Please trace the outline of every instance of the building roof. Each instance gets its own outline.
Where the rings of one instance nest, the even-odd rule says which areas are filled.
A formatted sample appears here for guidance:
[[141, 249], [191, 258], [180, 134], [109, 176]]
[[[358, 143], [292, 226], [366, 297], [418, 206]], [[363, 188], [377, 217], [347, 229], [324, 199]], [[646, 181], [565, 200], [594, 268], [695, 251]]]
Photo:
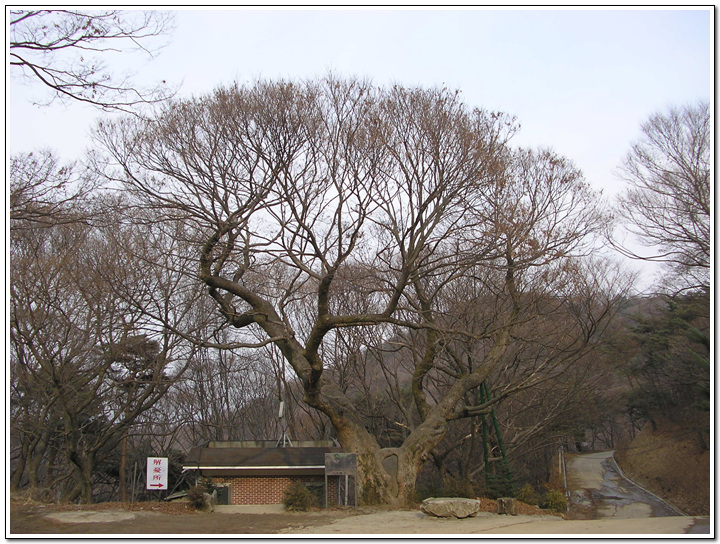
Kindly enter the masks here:
[[[273, 448], [278, 446], [280, 440], [244, 440], [240, 441], [211, 441], [207, 443], [205, 447], [210, 448]], [[338, 444], [332, 440], [291, 440], [291, 447], [334, 447]]]
[[190, 450], [183, 465], [183, 470], [198, 470], [203, 476], [272, 475], [307, 475], [324, 474], [325, 466], [325, 454], [342, 451], [337, 447], [273, 447], [269, 448], [251, 447], [195, 447]]

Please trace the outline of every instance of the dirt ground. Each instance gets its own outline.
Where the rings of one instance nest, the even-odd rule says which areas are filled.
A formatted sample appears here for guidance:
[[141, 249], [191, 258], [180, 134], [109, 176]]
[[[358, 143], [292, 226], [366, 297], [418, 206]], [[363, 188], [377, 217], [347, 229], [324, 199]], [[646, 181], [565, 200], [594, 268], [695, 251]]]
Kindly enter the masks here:
[[10, 535], [37, 534], [57, 535], [62, 534], [131, 534], [136, 535], [151, 534], [273, 534], [285, 529], [304, 527], [313, 524], [325, 524], [349, 513], [342, 511], [272, 514], [222, 514], [196, 512], [181, 504], [145, 503], [137, 504], [133, 507], [116, 503], [110, 503], [82, 506], [43, 505], [38, 503], [10, 501]]
[[[519, 516], [502, 516], [492, 512], [495, 501], [482, 500], [482, 511], [476, 517], [464, 519], [443, 519], [427, 516], [416, 510], [387, 510], [362, 508], [357, 512], [352, 509], [317, 510], [305, 513], [200, 513], [191, 510], [184, 505], [161, 503], [140, 503], [132, 507], [118, 503], [109, 503], [84, 506], [47, 505], [26, 501], [10, 500], [9, 537], [30, 535], [54, 537], [61, 535], [158, 535], [253, 534], [257, 535], [330, 534], [358, 535], [369, 534], [413, 534], [442, 535], [503, 533], [508, 534], [679, 534], [692, 530], [699, 521], [689, 517], [655, 518], [649, 526], [648, 520], [578, 521], [564, 521], [563, 518], [523, 504]], [[700, 520], [700, 532], [709, 532], [706, 520]]]
[[[352, 508], [276, 513], [278, 509], [271, 509], [269, 513], [208, 513], [198, 512], [181, 503], [137, 503], [133, 505], [120, 503], [103, 503], [91, 505], [54, 505], [22, 500], [10, 500], [10, 535], [35, 534], [59, 535], [66, 534], [269, 534], [302, 532], [306, 530], [322, 533], [322, 528], [343, 520], [343, 526], [359, 533], [370, 532], [366, 529], [378, 523], [388, 522], [392, 528], [387, 530], [391, 532], [417, 532], [417, 518], [428, 518], [417, 510], [397, 511], [363, 508], [357, 512]], [[538, 519], [561, 519], [535, 507], [520, 503], [518, 520], [534, 516]], [[495, 513], [497, 502], [482, 498], [480, 518], [499, 517]], [[433, 519], [434, 526], [425, 529], [439, 529], [443, 532], [463, 531], [469, 524], [455, 528], [445, 520]], [[404, 526], [398, 525], [400, 518], [407, 519]]]

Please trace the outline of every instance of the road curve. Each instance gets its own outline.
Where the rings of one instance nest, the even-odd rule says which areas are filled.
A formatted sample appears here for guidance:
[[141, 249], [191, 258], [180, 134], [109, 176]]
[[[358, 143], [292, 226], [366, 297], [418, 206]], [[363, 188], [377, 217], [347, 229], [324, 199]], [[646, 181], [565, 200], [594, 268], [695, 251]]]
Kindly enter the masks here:
[[593, 519], [615, 518], [620, 519], [677, 516], [679, 513], [667, 504], [647, 491], [626, 479], [616, 470], [612, 451], [567, 456], [566, 461], [571, 510], [583, 511]]

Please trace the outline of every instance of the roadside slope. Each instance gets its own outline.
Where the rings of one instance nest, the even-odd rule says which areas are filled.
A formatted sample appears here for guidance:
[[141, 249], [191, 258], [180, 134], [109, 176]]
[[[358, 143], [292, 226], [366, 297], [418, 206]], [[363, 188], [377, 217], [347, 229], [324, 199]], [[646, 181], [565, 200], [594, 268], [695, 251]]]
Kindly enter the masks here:
[[710, 512], [710, 452], [702, 447], [696, 431], [688, 430], [678, 425], [665, 422], [658, 424], [657, 430], [653, 430], [649, 422], [627, 448], [617, 448], [615, 458], [619, 466], [628, 477], [664, 499], [685, 513], [694, 516], [707, 516]]

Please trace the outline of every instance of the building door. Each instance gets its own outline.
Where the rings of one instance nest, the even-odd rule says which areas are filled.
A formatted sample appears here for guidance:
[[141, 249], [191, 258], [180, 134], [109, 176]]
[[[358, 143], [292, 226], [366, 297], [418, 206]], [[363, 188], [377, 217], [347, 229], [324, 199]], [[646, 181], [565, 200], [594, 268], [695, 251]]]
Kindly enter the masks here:
[[221, 487], [216, 487], [217, 493], [217, 497], [218, 505], [230, 505], [230, 486], [223, 486]]

